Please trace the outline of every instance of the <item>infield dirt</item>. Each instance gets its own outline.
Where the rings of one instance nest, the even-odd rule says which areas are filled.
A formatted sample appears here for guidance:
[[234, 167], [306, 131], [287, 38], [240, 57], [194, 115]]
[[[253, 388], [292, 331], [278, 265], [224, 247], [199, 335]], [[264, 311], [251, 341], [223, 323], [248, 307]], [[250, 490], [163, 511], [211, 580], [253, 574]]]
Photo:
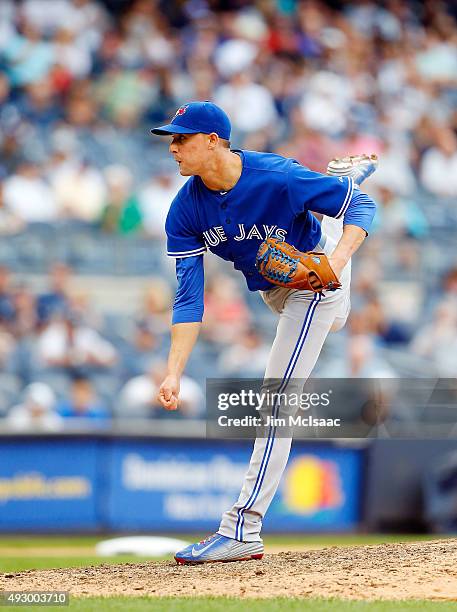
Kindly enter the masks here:
[[67, 590], [74, 596], [107, 596], [111, 595], [192, 596], [202, 595], [244, 597], [335, 597], [360, 600], [395, 599], [457, 600], [457, 538], [436, 541], [345, 547], [331, 547], [303, 552], [284, 552], [266, 555], [263, 560], [229, 563], [217, 563], [195, 566], [179, 566], [170, 561], [115, 565], [103, 565], [94, 567], [36, 570], [0, 575], [0, 590]]

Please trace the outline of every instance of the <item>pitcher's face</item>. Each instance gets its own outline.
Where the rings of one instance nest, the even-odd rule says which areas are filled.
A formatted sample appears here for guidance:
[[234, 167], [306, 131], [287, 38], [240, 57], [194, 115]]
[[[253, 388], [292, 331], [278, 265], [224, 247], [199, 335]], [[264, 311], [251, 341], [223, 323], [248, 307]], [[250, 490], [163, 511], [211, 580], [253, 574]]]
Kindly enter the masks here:
[[208, 134], [199, 133], [195, 134], [173, 134], [169, 149], [175, 160], [178, 164], [180, 173], [183, 176], [199, 175], [204, 173], [208, 160], [208, 154], [210, 150], [210, 140]]

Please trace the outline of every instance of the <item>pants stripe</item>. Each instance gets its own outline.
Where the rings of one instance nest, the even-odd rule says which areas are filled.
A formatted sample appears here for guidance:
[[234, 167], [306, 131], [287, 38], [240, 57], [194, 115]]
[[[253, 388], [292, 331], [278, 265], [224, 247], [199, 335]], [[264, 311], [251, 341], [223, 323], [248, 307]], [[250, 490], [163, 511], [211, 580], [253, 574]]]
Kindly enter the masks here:
[[[270, 424], [268, 438], [258, 475], [252, 492], [249, 498], [243, 507], [238, 510], [238, 517], [235, 534], [237, 540], [242, 540], [242, 532], [244, 521], [244, 511], [248, 510], [255, 502], [261, 489], [271, 454], [274, 442], [276, 430], [276, 426]], [[319, 302], [321, 301], [322, 296], [320, 293], [315, 295], [312, 302], [308, 308], [299, 337], [293, 351], [283, 379], [278, 390], [278, 394], [282, 393], [286, 388], [292, 374], [309, 331], [314, 313]], [[279, 409], [278, 401], [274, 406], [272, 412], [273, 419], [277, 417], [277, 413]]]

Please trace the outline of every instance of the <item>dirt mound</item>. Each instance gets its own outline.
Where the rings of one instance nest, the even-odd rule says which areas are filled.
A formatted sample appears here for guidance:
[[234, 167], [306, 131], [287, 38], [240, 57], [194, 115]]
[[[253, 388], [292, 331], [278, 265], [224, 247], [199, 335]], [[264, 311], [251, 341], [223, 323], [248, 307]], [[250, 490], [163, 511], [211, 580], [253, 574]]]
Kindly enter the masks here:
[[164, 596], [220, 595], [246, 597], [271, 597], [278, 596], [301, 597], [338, 597], [352, 599], [412, 599], [457, 600], [457, 539], [435, 541], [348, 547], [332, 547], [304, 552], [286, 552], [264, 556], [264, 560], [194, 566], [178, 566], [173, 562], [154, 562], [52, 570], [29, 571], [12, 574], [0, 574], [0, 590], [69, 590], [73, 596], [143, 595]]

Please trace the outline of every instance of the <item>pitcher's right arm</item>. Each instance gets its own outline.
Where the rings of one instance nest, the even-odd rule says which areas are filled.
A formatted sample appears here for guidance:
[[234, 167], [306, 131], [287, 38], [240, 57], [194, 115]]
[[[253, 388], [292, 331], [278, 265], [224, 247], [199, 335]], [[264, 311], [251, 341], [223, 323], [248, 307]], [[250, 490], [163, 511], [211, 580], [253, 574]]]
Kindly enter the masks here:
[[171, 345], [168, 360], [168, 372], [159, 389], [158, 400], [166, 410], [177, 410], [179, 401], [180, 379], [198, 337], [203, 316], [203, 302], [204, 280], [203, 255], [189, 257], [176, 259], [176, 270], [178, 282], [178, 287], [174, 303], [171, 333]]

